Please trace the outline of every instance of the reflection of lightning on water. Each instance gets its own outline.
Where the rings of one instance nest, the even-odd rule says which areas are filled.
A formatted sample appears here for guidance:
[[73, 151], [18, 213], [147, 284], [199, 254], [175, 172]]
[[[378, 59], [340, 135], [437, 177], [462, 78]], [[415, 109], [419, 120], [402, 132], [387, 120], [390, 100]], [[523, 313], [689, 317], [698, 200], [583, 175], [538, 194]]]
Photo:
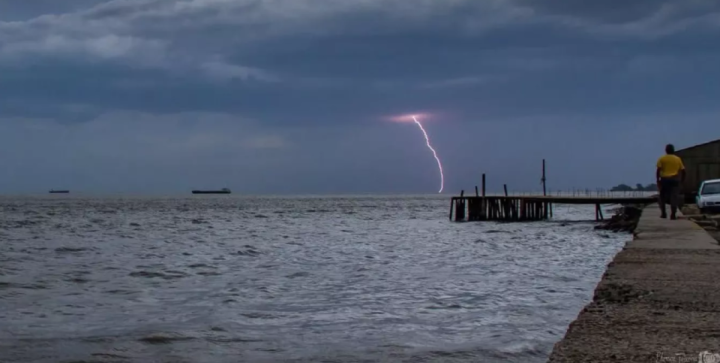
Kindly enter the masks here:
[[434, 148], [431, 146], [429, 138], [427, 133], [420, 122], [419, 122], [415, 116], [412, 116], [413, 121], [418, 125], [424, 136], [426, 141], [427, 146], [432, 152], [434, 157], [437, 162], [440, 174], [441, 181], [439, 193], [442, 193], [444, 186], [444, 178], [442, 165], [440, 160]]

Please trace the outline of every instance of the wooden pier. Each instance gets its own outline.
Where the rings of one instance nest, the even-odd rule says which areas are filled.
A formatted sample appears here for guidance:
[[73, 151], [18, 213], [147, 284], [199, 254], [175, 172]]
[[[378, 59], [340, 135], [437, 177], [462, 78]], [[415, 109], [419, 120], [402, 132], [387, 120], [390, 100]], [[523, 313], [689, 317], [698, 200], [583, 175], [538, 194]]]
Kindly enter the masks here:
[[507, 184], [503, 185], [504, 195], [498, 196], [486, 196], [486, 175], [482, 173], [482, 182], [480, 191], [475, 185], [475, 196], [464, 196], [464, 191], [461, 191], [460, 196], [451, 198], [449, 220], [460, 221], [542, 221], [553, 217], [553, 204], [595, 205], [595, 219], [599, 221], [604, 219], [601, 204], [629, 205], [636, 204], [645, 205], [657, 202], [657, 196], [635, 195], [618, 197], [599, 191], [593, 196], [588, 189], [583, 193], [575, 193], [571, 196], [549, 195], [546, 186], [546, 162], [543, 158], [541, 180], [542, 188], [542, 195], [532, 196], [533, 195], [512, 196], [508, 194]]
[[456, 221], [537, 221], [546, 220], [552, 217], [553, 204], [596, 205], [596, 220], [604, 220], [601, 205], [606, 204], [619, 204], [623, 205], [634, 204], [649, 204], [657, 201], [655, 196], [623, 197], [578, 197], [556, 196], [477, 196], [465, 197], [462, 192], [460, 197], [452, 197], [451, 202], [449, 219]]

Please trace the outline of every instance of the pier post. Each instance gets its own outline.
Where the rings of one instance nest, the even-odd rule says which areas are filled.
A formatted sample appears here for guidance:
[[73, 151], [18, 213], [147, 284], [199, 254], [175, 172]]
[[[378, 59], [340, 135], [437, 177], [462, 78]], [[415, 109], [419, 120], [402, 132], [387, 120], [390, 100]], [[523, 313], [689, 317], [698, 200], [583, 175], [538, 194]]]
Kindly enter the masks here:
[[456, 200], [455, 207], [455, 221], [461, 221], [465, 220], [465, 199], [463, 199], [464, 195], [464, 190], [461, 190], [460, 197], [460, 198]]
[[601, 206], [598, 202], [595, 206], [596, 212], [596, 221], [600, 221], [604, 219], [604, 217], [602, 211]]
[[553, 216], [553, 205], [550, 201], [548, 204], [549, 204], [549, 217], [552, 218]]
[[546, 196], [546, 162], [544, 158], [542, 161], [542, 180], [543, 192], [543, 196]]
[[465, 201], [463, 200], [459, 200], [456, 202], [455, 209], [455, 221], [464, 221], [465, 219]]
[[464, 195], [464, 190], [461, 194], [461, 198], [456, 200], [455, 207], [455, 221], [464, 221], [465, 219], [465, 199], [462, 199], [463, 193]]
[[465, 201], [463, 202], [467, 203], [467, 221], [474, 221], [475, 209], [474, 204], [475, 204], [473, 199], [472, 198], [468, 198], [463, 200]]
[[487, 220], [487, 202], [485, 198], [484, 197], [481, 199], [479, 199], [479, 220], [483, 221]]
[[482, 175], [482, 197], [485, 197], [486, 195], [486, 176], [484, 172]]

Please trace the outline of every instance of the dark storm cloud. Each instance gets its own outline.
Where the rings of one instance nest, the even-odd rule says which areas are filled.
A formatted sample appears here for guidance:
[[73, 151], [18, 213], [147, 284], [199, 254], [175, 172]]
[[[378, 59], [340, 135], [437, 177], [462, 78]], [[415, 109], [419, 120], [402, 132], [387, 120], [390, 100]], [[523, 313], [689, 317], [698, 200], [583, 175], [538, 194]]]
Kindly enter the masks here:
[[0, 21], [18, 21], [30, 19], [45, 14], [56, 14], [85, 9], [92, 6], [100, 4], [108, 0], [70, 0], [66, 1], [48, 0], [33, 0], [31, 1], [0, 1]]
[[[438, 115], [428, 127], [447, 165], [450, 188], [460, 189], [482, 169], [518, 185], [536, 185], [522, 170], [534, 168], [541, 153], [562, 165], [564, 186], [642, 181], [653, 172], [615, 165], [618, 157], [643, 163], [655, 156], [655, 143], [703, 141], [718, 129], [710, 123], [719, 112], [720, 78], [717, 32], [720, 27], [720, 5], [706, 0], [673, 1], [387, 0], [347, 1], [311, 0], [92, 0], [57, 2], [0, 1], [0, 123], [3, 140], [0, 160], [13, 168], [0, 171], [1, 187], [14, 189], [38, 175], [62, 175], [69, 180], [94, 180], [85, 187], [163, 189], [164, 184], [186, 189], [188, 183], [224, 184], [223, 179], [243, 180], [249, 191], [419, 191], [436, 189], [435, 167], [413, 125], [384, 124], [381, 120], [388, 115], [424, 110]], [[567, 148], [607, 151], [579, 161]], [[605, 173], [600, 165], [623, 170], [631, 180], [617, 180], [616, 173]], [[580, 176], [569, 177], [573, 168], [582, 168], [598, 164]], [[511, 150], [498, 160], [496, 147]], [[673, 127], [682, 123], [705, 131]], [[96, 175], [89, 179], [86, 169], [97, 170]], [[47, 154], [58, 156], [48, 163]]]
[[628, 1], [622, 0], [585, 1], [549, 0], [538, 1], [536, 0], [514, 0], [517, 4], [533, 8], [543, 13], [554, 15], [562, 15], [590, 19], [601, 22], [618, 23], [633, 21], [645, 18], [674, 2], [675, 1], [645, 0]]
[[713, 0], [691, 0], [685, 1], [663, 0], [636, 0], [632, 1], [618, 0], [590, 1], [546, 0], [513, 0], [516, 4], [534, 9], [543, 14], [568, 16], [591, 20], [598, 23], [609, 23], [614, 24], [627, 23], [649, 18], [656, 16], [675, 21], [685, 18], [692, 18], [702, 16], [708, 13], [720, 11], [720, 4]]

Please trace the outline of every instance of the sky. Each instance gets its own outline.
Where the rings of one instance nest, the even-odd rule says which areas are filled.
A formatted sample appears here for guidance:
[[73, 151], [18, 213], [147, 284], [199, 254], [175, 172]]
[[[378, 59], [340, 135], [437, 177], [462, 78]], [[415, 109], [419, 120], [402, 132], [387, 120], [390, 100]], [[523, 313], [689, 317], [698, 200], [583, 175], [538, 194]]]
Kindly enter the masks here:
[[601, 1], [543, 0], [1, 0], [0, 5], [0, 194], [43, 193], [55, 187], [94, 193], [181, 193], [197, 188], [230, 188], [238, 194], [437, 193], [440, 183], [437, 165], [416, 125], [387, 121], [395, 115], [424, 113], [423, 122], [444, 165], [446, 194], [472, 189], [486, 172], [489, 190], [539, 190], [542, 158], [547, 160], [548, 189], [607, 188], [620, 183], [652, 183], [655, 162], [668, 142], [680, 148], [720, 138], [720, 2], [713, 0], [607, 0]]

